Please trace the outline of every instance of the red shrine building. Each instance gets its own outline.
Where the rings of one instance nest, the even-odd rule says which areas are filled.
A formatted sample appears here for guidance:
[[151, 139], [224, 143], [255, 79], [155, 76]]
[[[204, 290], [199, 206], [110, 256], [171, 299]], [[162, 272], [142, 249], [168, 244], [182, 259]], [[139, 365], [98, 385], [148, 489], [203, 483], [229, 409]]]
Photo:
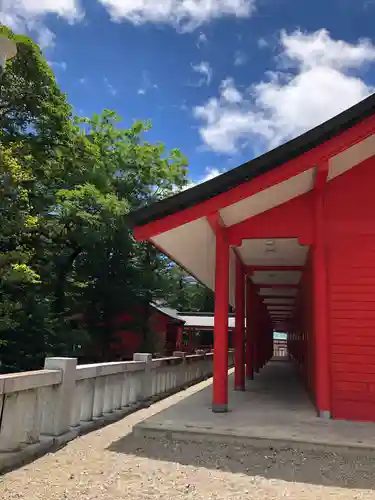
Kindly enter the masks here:
[[228, 305], [235, 307], [235, 389], [244, 391], [246, 379], [250, 379], [273, 355], [273, 331], [287, 333], [289, 354], [298, 365], [300, 374], [320, 416], [326, 418], [375, 421], [375, 96], [371, 96], [348, 110], [297, 138], [269, 152], [209, 181], [130, 214], [129, 220], [137, 241], [148, 240], [215, 293], [214, 341], [213, 412], [228, 411]]

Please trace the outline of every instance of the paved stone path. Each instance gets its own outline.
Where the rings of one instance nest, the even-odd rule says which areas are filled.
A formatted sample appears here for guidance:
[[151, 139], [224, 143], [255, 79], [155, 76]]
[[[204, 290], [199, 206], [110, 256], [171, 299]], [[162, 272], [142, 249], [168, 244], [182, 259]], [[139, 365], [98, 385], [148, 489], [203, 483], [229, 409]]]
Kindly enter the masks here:
[[172, 435], [177, 438], [185, 437], [191, 439], [197, 438], [210, 441], [217, 438], [221, 441], [235, 441], [251, 445], [260, 439], [268, 441], [269, 445], [281, 446], [290, 442], [326, 445], [371, 448], [375, 450], [374, 423], [340, 421], [317, 418], [315, 409], [299, 379], [295, 365], [286, 361], [272, 361], [257, 374], [254, 380], [248, 381], [247, 391], [233, 391], [234, 377], [232, 372], [229, 378], [229, 404], [230, 412], [226, 414], [216, 414], [211, 411], [212, 385], [208, 384], [204, 389], [197, 391], [189, 397], [143, 421], [135, 427], [138, 434], [145, 437], [163, 437]]
[[58, 451], [44, 456], [34, 462], [0, 477], [0, 499], [5, 500], [23, 499], [32, 500], [137, 500], [164, 499], [235, 500], [252, 499], [339, 500], [373, 500], [375, 496], [375, 454], [356, 453], [304, 452], [291, 448], [253, 448], [236, 445], [221, 445], [217, 443], [203, 443], [176, 442], [160, 439], [135, 438], [131, 433], [134, 425], [207, 386], [208, 382], [203, 382], [107, 427], [77, 439]]

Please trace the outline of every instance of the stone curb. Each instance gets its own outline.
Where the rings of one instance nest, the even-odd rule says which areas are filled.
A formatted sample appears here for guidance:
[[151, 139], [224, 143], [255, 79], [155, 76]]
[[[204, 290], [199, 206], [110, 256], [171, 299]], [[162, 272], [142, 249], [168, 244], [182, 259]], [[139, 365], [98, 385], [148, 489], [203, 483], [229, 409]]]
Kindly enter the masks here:
[[132, 433], [135, 437], [158, 439], [163, 438], [169, 440], [204, 443], [202, 442], [214, 442], [224, 444], [246, 445], [256, 448], [292, 448], [301, 450], [317, 450], [338, 452], [339, 451], [351, 451], [375, 453], [375, 446], [372, 447], [363, 443], [353, 443], [343, 442], [339, 443], [331, 441], [305, 440], [297, 439], [292, 437], [285, 439], [285, 438], [254, 436], [249, 436], [238, 434], [231, 432], [227, 429], [221, 433], [214, 430], [208, 427], [204, 428], [200, 428], [192, 426], [184, 429], [172, 426], [154, 425], [143, 422], [134, 426]]

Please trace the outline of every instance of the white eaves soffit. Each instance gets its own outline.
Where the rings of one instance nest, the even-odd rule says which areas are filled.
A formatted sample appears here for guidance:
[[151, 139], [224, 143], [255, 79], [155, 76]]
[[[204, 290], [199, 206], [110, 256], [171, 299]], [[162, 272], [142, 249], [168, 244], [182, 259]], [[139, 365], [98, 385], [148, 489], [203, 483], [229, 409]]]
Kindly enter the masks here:
[[214, 234], [206, 218], [200, 218], [154, 237], [153, 236], [152, 241], [163, 250], [174, 260], [205, 285], [211, 289], [214, 290], [215, 266], [215, 249], [216, 243]]
[[335, 156], [330, 159], [329, 166], [328, 181], [329, 181], [342, 174], [356, 165], [375, 155], [375, 135], [371, 135], [362, 141], [354, 145]]
[[230, 226], [236, 224], [256, 215], [260, 214], [280, 205], [309, 191], [313, 188], [314, 182], [315, 169], [312, 168], [295, 176], [252, 195], [219, 211], [223, 221], [226, 226]]
[[[151, 241], [201, 282], [213, 291], [215, 287], [215, 236], [206, 218], [203, 217], [153, 237]], [[314, 186], [315, 171], [316, 167], [312, 165], [309, 169], [292, 177], [237, 202], [220, 210], [220, 216], [225, 226], [232, 225], [267, 211], [312, 190]], [[300, 245], [297, 239], [276, 239], [274, 247], [276, 254], [268, 245], [266, 240], [244, 240], [238, 250], [245, 265], [264, 266], [303, 266], [306, 260], [308, 248]], [[375, 155], [375, 135], [371, 135], [359, 143], [332, 157], [329, 161], [329, 171], [327, 180], [330, 181], [365, 160]], [[299, 271], [288, 271], [288, 275], [270, 277], [264, 274], [260, 280], [253, 276], [253, 282], [283, 285], [299, 283], [300, 275]], [[295, 289], [269, 288], [259, 289], [259, 294], [263, 296], [294, 298], [297, 293]], [[229, 273], [230, 289], [230, 304], [234, 306], [235, 274], [235, 255], [231, 248]]]
[[[211, 290], [215, 290], [215, 252], [216, 242], [214, 233], [206, 218], [203, 217], [156, 236], [151, 239], [153, 243], [164, 251], [188, 272]], [[235, 275], [235, 256], [232, 248], [229, 257], [229, 303], [234, 307]]]
[[284, 239], [256, 239], [243, 240], [242, 245], [238, 249], [242, 262], [247, 266], [265, 266], [269, 265], [288, 266], [304, 266], [308, 250], [308, 247], [300, 245], [297, 238], [286, 238]]

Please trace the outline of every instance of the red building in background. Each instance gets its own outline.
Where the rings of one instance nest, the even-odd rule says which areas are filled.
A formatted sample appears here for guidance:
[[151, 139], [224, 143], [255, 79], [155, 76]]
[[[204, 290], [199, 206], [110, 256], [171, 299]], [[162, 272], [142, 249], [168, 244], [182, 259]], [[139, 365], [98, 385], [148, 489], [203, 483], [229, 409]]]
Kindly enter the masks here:
[[[162, 307], [153, 303], [150, 307], [149, 327], [152, 337], [155, 353], [161, 356], [169, 356], [181, 346], [183, 333], [184, 322], [173, 309]], [[133, 320], [133, 316], [128, 313], [124, 313], [117, 316], [113, 321], [114, 332], [113, 336], [114, 340], [111, 345], [111, 357], [125, 360], [132, 359], [135, 352], [140, 352], [143, 340], [140, 332], [131, 327]], [[136, 314], [142, 314], [141, 310]]]
[[[198, 312], [179, 312], [178, 315], [184, 322], [183, 349], [191, 351], [195, 348], [198, 349], [211, 350], [214, 345], [214, 313]], [[232, 347], [232, 338], [235, 325], [234, 313], [229, 313], [228, 318], [228, 344], [231, 349]]]
[[[193, 353], [198, 349], [211, 350], [214, 345], [214, 317], [213, 313], [179, 312], [173, 309], [160, 306], [156, 304], [151, 304], [151, 313], [149, 322], [149, 326], [153, 336], [153, 341], [155, 348], [155, 354], [163, 356], [168, 356], [172, 355], [174, 351], [180, 351], [188, 353]], [[111, 354], [113, 358], [120, 359], [132, 359], [134, 353], [140, 351], [142, 346], [142, 337], [140, 333], [131, 327], [133, 320], [132, 315], [124, 313], [116, 317], [114, 321], [115, 333], [116, 340], [111, 344]], [[229, 347], [232, 347], [232, 334], [234, 330], [235, 319], [233, 314], [229, 314], [228, 318], [229, 340]]]

